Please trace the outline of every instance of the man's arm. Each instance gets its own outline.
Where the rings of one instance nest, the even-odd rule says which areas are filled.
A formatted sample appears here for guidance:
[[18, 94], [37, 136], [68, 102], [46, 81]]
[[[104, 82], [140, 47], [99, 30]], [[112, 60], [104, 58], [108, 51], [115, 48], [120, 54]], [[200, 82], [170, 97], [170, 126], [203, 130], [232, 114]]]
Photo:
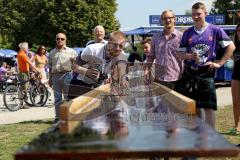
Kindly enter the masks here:
[[220, 61], [216, 62], [207, 62], [207, 65], [209, 65], [211, 69], [212, 68], [219, 68], [224, 65], [229, 58], [231, 58], [235, 49], [235, 45], [232, 43], [227, 46], [222, 58], [221, 57]]
[[87, 64], [87, 62], [86, 62], [81, 59], [79, 62], [79, 59], [77, 64], [77, 60], [78, 59], [81, 58], [82, 57], [77, 57], [77, 59], [73, 59], [75, 58], [71, 58], [72, 68], [73, 71], [87, 77], [92, 79], [95, 80], [98, 78], [100, 72], [97, 69], [93, 68], [87, 68], [82, 65]]
[[117, 83], [124, 87], [128, 87], [128, 83], [126, 79], [124, 79], [124, 75], [126, 75], [127, 65], [128, 64], [124, 61], [120, 61], [122, 62], [118, 62], [118, 64], [113, 68], [112, 75], [112, 81], [115, 83]]
[[49, 86], [52, 87], [52, 68], [53, 67], [49, 66]]
[[39, 73], [40, 72], [31, 61], [32, 60], [28, 59], [27, 62], [33, 70], [34, 70]]

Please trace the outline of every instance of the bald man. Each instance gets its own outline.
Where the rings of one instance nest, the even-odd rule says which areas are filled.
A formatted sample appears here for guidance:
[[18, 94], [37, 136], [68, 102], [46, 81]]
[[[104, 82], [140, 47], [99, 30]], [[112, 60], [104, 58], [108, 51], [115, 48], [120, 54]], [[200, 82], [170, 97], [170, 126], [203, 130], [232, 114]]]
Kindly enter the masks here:
[[64, 99], [66, 99], [66, 96], [68, 92], [68, 87], [70, 83], [71, 79], [71, 64], [70, 60], [71, 58], [75, 58], [77, 57], [77, 53], [72, 49], [66, 46], [67, 36], [63, 33], [58, 33], [56, 36], [56, 48], [52, 49], [49, 55], [49, 82], [52, 87], [54, 91], [54, 96], [55, 102], [54, 100], [55, 110], [55, 119], [53, 123], [58, 122], [59, 118], [60, 106], [62, 102], [62, 94], [64, 95]]

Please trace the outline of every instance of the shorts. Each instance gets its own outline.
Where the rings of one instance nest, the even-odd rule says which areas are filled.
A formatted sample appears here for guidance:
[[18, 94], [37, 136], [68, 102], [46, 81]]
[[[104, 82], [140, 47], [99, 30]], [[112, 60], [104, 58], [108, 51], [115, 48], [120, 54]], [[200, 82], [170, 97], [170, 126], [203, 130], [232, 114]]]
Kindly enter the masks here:
[[191, 74], [187, 73], [189, 72], [184, 71], [183, 75], [180, 81], [179, 82], [179, 89], [178, 89], [180, 93], [196, 101], [196, 107], [199, 108], [210, 109], [217, 110], [216, 90], [215, 87], [214, 78], [210, 77], [205, 77], [206, 75], [202, 77]]
[[[18, 75], [19, 81], [21, 82], [29, 80], [29, 73], [25, 72], [20, 72]], [[22, 83], [20, 84], [21, 88], [21, 90], [27, 90], [27, 89], [29, 86], [29, 82], [25, 82], [27, 83]]]

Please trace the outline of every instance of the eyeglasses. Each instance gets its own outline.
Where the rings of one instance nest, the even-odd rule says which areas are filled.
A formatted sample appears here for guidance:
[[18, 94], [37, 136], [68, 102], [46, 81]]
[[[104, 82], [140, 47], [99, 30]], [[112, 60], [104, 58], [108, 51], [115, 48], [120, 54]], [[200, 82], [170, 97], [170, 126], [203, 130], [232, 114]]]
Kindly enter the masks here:
[[115, 48], [120, 47], [118, 48], [123, 49], [125, 46], [125, 42], [119, 43], [112, 42], [108, 42], [109, 44]]
[[163, 19], [164, 21], [173, 19], [175, 17], [164, 17]]
[[57, 41], [61, 40], [62, 41], [66, 40], [64, 39], [66, 38], [56, 38]]

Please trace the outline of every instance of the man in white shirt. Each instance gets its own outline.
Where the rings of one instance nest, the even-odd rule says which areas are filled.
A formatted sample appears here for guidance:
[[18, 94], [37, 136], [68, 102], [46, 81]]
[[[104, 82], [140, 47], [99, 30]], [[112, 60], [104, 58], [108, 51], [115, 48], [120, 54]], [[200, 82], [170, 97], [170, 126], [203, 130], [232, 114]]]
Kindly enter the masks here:
[[80, 86], [81, 90], [80, 95], [100, 85], [105, 81], [107, 83], [109, 82], [117, 84], [119, 83], [123, 85], [121, 78], [126, 73], [127, 61], [124, 55], [121, 54], [124, 48], [126, 39], [124, 33], [118, 31], [111, 33], [109, 41], [107, 44], [99, 43], [94, 44], [87, 46], [84, 50], [81, 55], [81, 63], [73, 63], [72, 67], [73, 71], [79, 73], [78, 78], [82, 81]]

